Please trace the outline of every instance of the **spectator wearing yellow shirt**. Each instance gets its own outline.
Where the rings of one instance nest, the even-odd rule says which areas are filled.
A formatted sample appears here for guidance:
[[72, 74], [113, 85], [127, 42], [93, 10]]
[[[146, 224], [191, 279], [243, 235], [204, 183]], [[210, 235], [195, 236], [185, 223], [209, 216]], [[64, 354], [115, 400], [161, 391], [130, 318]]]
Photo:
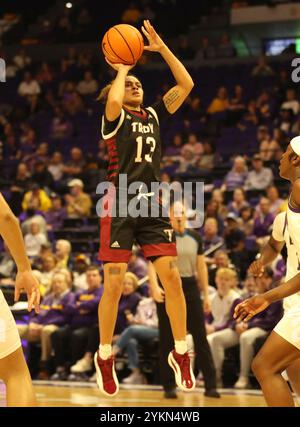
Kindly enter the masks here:
[[207, 111], [209, 114], [213, 114], [225, 111], [229, 108], [229, 102], [228, 98], [227, 89], [224, 87], [220, 87], [218, 90], [217, 95], [212, 101], [209, 106]]
[[67, 213], [69, 218], [80, 218], [89, 216], [90, 214], [92, 203], [91, 198], [88, 194], [83, 191], [84, 186], [83, 182], [79, 179], [72, 179], [68, 185], [70, 188], [70, 193], [65, 196], [66, 205], [67, 209]]
[[33, 204], [33, 201], [35, 201], [34, 205], [35, 205], [37, 209], [43, 212], [47, 212], [52, 206], [52, 203], [45, 190], [41, 189], [38, 184], [33, 184], [33, 185], [30, 191], [26, 192], [23, 199], [22, 206], [23, 211], [27, 211], [28, 207]]

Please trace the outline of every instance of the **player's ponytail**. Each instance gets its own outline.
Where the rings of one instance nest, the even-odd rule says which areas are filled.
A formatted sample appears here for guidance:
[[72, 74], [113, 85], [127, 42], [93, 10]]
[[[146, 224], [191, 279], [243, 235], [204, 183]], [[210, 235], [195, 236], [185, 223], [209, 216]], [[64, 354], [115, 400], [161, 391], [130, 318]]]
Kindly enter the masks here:
[[102, 89], [96, 100], [104, 104], [106, 104], [109, 92], [112, 86], [113, 81], [112, 81], [103, 88]]

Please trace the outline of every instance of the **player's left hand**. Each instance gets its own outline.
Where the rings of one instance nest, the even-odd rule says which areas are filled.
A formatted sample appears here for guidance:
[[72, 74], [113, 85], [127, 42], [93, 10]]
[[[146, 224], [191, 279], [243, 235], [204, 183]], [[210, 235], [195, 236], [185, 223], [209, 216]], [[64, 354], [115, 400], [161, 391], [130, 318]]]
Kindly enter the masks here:
[[148, 46], [144, 46], [144, 50], [156, 52], [159, 52], [165, 45], [165, 44], [158, 34], [156, 32], [153, 26], [151, 25], [149, 20], [144, 20], [144, 24], [141, 28], [149, 43], [149, 45]]
[[235, 307], [234, 315], [233, 316], [238, 322], [242, 321], [246, 322], [248, 321], [254, 316], [260, 312], [266, 309], [269, 305], [269, 303], [266, 298], [262, 295], [257, 295], [240, 303]]
[[34, 307], [36, 313], [39, 313], [40, 307], [40, 298], [39, 283], [37, 279], [34, 275], [31, 270], [27, 271], [18, 272], [16, 277], [15, 288], [15, 294], [14, 298], [15, 302], [19, 300], [20, 294], [23, 289], [27, 293], [28, 305], [28, 309], [29, 313]]

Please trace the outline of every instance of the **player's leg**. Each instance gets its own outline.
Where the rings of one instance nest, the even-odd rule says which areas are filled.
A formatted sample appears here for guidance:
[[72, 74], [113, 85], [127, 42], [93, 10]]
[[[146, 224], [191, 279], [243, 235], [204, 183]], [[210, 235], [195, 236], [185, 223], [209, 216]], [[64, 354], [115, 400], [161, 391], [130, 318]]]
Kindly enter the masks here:
[[112, 355], [112, 340], [117, 317], [119, 301], [122, 293], [124, 276], [127, 269], [127, 263], [115, 263], [109, 262], [104, 265], [104, 291], [100, 301], [98, 312], [99, 321], [100, 343], [99, 349], [95, 354], [94, 359], [97, 377], [97, 383], [100, 391], [109, 396], [114, 396], [119, 391], [119, 385], [114, 366], [114, 359]]
[[104, 265], [104, 291], [100, 301], [98, 314], [99, 318], [100, 336], [100, 341], [101, 345], [111, 345], [116, 321], [117, 317], [119, 301], [122, 295], [124, 275], [125, 275], [127, 268], [127, 263], [113, 263], [109, 262]]
[[5, 357], [0, 359], [0, 377], [4, 382], [6, 386], [6, 391], [7, 405], [13, 407], [18, 406], [22, 406], [26, 407], [31, 406], [36, 406], [37, 403], [29, 371], [21, 348], [20, 346], [17, 350]]
[[288, 377], [290, 381], [291, 385], [293, 389], [297, 394], [300, 398], [300, 358], [299, 358], [290, 365], [289, 365], [287, 369], [286, 369]]
[[181, 280], [177, 266], [176, 257], [172, 256], [161, 256], [154, 261], [153, 264], [161, 282], [165, 292], [165, 301], [166, 309], [169, 319], [175, 343], [175, 351], [173, 351], [169, 354], [168, 361], [174, 372], [176, 381], [178, 387], [185, 391], [190, 391], [194, 389], [195, 385], [195, 379], [187, 350], [186, 333], [186, 323], [187, 319], [186, 308], [186, 303], [182, 287]]
[[[261, 386], [264, 396], [268, 406], [294, 406], [294, 401], [290, 390], [286, 382], [281, 375], [282, 371], [288, 367], [300, 357], [300, 350], [273, 331], [253, 361], [252, 365], [252, 369]], [[277, 393], [273, 393], [275, 389]]]

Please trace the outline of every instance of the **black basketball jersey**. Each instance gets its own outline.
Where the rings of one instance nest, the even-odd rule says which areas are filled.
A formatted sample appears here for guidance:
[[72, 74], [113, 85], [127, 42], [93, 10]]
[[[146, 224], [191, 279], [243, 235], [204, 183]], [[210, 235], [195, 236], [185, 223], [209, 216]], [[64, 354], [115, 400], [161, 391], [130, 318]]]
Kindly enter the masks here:
[[107, 179], [118, 186], [118, 176], [126, 173], [128, 186], [133, 182], [139, 181], [145, 183], [150, 190], [152, 182], [160, 181], [161, 142], [160, 133], [160, 121], [170, 115], [165, 106], [163, 100], [159, 102], [138, 112], [123, 107], [120, 115], [115, 121], [111, 122], [106, 119], [104, 114], [102, 118], [102, 136], [107, 145], [109, 160]]

